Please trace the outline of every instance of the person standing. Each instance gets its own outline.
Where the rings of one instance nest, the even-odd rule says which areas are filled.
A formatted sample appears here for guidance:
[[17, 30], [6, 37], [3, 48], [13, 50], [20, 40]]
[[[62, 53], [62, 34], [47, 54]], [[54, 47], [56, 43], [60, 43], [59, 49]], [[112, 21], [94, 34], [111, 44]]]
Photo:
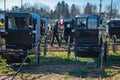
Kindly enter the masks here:
[[55, 23], [52, 27], [52, 31], [51, 34], [52, 32], [52, 37], [50, 45], [53, 46], [54, 41], [55, 37], [59, 45], [60, 48], [60, 45], [61, 47], [59, 38], [58, 35], [59, 37], [58, 32], [58, 22], [56, 20]]

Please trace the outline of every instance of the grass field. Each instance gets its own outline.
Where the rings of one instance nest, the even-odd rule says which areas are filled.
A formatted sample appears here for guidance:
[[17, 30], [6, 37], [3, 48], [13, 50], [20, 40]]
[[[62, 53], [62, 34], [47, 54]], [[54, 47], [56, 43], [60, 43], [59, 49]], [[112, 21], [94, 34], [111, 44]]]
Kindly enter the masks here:
[[[16, 76], [14, 80], [120, 80], [120, 51], [117, 51], [117, 53], [113, 53], [112, 51], [109, 51], [108, 56], [108, 62], [107, 64], [103, 64], [103, 70], [100, 69], [100, 58], [94, 58], [96, 59], [90, 58], [84, 58], [80, 57], [76, 59], [78, 59], [78, 63], [76, 64], [75, 58], [73, 52], [71, 52], [70, 59], [69, 61], [67, 58], [67, 52], [63, 51], [58, 51], [50, 52], [48, 51], [46, 56], [45, 57], [41, 51], [40, 60], [40, 65], [36, 65], [35, 56], [34, 54], [30, 54], [29, 57], [31, 60], [31, 64], [25, 64], [22, 68], [22, 69], [18, 75]], [[18, 68], [20, 64], [15, 64], [10, 65], [6, 63], [6, 61], [0, 58], [0, 80], [2, 79], [6, 80], [10, 80], [12, 75], [16, 73], [16, 71]], [[95, 63], [91, 64], [87, 64], [90, 62], [93, 62], [95, 59]], [[57, 46], [56, 48], [53, 49], [57, 49]]]
[[[72, 52], [70, 58], [69, 62], [67, 59], [67, 52], [47, 52], [47, 55], [45, 56], [44, 57], [42, 52], [40, 58], [40, 65], [36, 65], [35, 62], [35, 56], [33, 54], [29, 55], [29, 57], [31, 60], [31, 64], [25, 64], [22, 69], [20, 73], [16, 76], [15, 80], [83, 80], [98, 80], [102, 79], [107, 80], [120, 80], [120, 54], [119, 50], [118, 53], [114, 53], [110, 51], [109, 54], [108, 58], [109, 62], [105, 65], [105, 63], [103, 67], [103, 71], [101, 74], [100, 65], [100, 58], [95, 58], [96, 62], [97, 63], [89, 65], [86, 63], [91, 62], [95, 59], [91, 58], [82, 58], [80, 57], [78, 58], [79, 64], [77, 67], [75, 60], [74, 55]], [[15, 73], [18, 68], [19, 64], [16, 66], [8, 67], [8, 63], [7, 65], [5, 61], [6, 60], [0, 59], [0, 77], [2, 78], [3, 76], [6, 77], [10, 76]]]

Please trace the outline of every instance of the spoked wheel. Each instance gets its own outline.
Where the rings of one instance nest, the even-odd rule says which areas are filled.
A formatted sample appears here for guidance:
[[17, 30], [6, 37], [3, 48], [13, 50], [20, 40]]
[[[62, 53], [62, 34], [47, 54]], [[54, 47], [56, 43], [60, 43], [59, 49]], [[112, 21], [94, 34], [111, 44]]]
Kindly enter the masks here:
[[117, 38], [114, 34], [112, 37], [112, 48], [114, 53], [116, 53], [117, 49]]

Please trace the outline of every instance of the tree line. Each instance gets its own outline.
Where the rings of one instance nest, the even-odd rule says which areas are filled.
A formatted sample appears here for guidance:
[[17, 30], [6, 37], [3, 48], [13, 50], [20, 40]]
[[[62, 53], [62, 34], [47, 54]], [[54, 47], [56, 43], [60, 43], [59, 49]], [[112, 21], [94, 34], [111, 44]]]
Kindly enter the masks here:
[[60, 1], [62, 2], [58, 2], [56, 5], [54, 10], [50, 10], [48, 6], [38, 3], [36, 3], [32, 6], [28, 3], [23, 4], [22, 7], [19, 8], [18, 6], [13, 6], [11, 11], [10, 9], [10, 12], [30, 12], [39, 14], [41, 17], [45, 17], [51, 19], [62, 19], [60, 18], [64, 19], [73, 18], [78, 14], [84, 13], [85, 14], [100, 14], [103, 16], [101, 17], [106, 17], [107, 15], [108, 19], [110, 17], [114, 18], [118, 17], [116, 18], [120, 17], [120, 14], [118, 14], [119, 10], [118, 12], [117, 6], [114, 6], [112, 10], [112, 14], [111, 11], [111, 6], [109, 5], [106, 6], [106, 11], [104, 12], [99, 13], [97, 10], [100, 8], [95, 5], [88, 3], [87, 3], [83, 9], [83, 13], [82, 10], [79, 9], [81, 9], [80, 6], [79, 6], [75, 4], [73, 4], [70, 6], [64, 1]]

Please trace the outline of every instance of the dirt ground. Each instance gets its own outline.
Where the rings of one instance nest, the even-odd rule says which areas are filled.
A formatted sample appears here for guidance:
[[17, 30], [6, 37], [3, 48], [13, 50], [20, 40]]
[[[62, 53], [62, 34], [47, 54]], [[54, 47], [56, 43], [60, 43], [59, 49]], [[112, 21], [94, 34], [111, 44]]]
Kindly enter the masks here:
[[[100, 69], [96, 68], [87, 74], [89, 76], [91, 76], [91, 78], [89, 77], [85, 77], [87, 76], [80, 78], [80, 75], [77, 75], [76, 77], [76, 73], [72, 72], [74, 73], [72, 74], [73, 73], [69, 74], [65, 72], [70, 72], [72, 70], [76, 70], [77, 66], [76, 68], [76, 65], [43, 65], [41, 66], [34, 66], [26, 67], [28, 66], [23, 67], [22, 72], [21, 70], [21, 74], [18, 74], [15, 78], [14, 80], [120, 80], [120, 75], [118, 79], [118, 77], [116, 77], [120, 74], [115, 74], [111, 76], [105, 77], [101, 79], [99, 78], [98, 74], [99, 72], [96, 73], [96, 69], [98, 72], [99, 70]], [[11, 76], [10, 78], [11, 75], [7, 74], [7, 76], [5, 73], [4, 75], [0, 75], [0, 80], [11, 80]], [[84, 66], [82, 66], [82, 70], [86, 69], [86, 67]], [[115, 68], [118, 69], [120, 69], [120, 67]], [[6, 79], [4, 78], [9, 77]], [[27, 74], [27, 75], [24, 74], [28, 73]], [[112, 65], [111, 67], [113, 67]]]
[[[114, 74], [113, 75], [104, 77], [102, 79], [99, 77], [103, 75], [100, 75], [100, 68], [98, 67], [90, 66], [82, 65], [78, 67], [82, 70], [80, 74], [79, 72], [80, 72], [77, 66], [72, 64], [68, 64], [66, 65], [42, 65], [36, 66], [38, 65], [34, 66], [36, 65], [32, 66], [34, 65], [30, 66], [25, 66], [23, 67], [21, 72], [19, 72], [21, 73], [17, 75], [14, 80], [120, 80], [120, 73]], [[48, 46], [48, 51], [66, 51], [67, 47], [66, 46], [62, 47], [58, 47], [58, 45], [54, 45], [53, 47]], [[0, 76], [0, 80], [11, 80], [11, 76], [8, 72], [7, 74], [1, 74]], [[104, 68], [120, 69], [120, 66], [104, 66]], [[82, 74], [82, 78], [80, 77]], [[91, 69], [93, 70], [88, 70]], [[88, 77], [89, 76], [91, 77]]]

